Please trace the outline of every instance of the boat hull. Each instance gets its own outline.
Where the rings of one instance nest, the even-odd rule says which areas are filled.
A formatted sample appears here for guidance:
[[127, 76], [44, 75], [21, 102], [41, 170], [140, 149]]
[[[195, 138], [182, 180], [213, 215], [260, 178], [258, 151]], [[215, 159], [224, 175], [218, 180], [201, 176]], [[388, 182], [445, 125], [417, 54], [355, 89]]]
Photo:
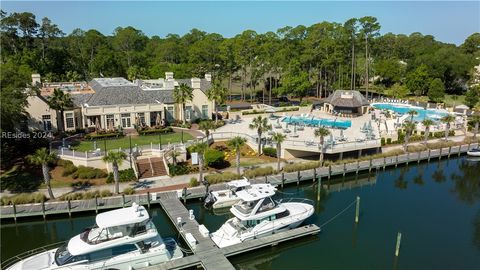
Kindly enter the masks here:
[[480, 151], [469, 151], [468, 150], [467, 155], [475, 157], [480, 157]]

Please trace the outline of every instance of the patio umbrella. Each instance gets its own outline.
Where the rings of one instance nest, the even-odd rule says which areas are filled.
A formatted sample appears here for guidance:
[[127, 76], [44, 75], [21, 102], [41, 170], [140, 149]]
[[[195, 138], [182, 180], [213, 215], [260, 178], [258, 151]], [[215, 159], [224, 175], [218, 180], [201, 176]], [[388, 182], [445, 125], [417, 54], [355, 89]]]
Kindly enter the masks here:
[[160, 115], [158, 112], [156, 115], [156, 121], [155, 122], [157, 126], [160, 125], [160, 120], [161, 122]]
[[100, 121], [99, 117], [97, 115], [95, 122], [95, 126], [96, 130], [99, 130], [101, 128]]

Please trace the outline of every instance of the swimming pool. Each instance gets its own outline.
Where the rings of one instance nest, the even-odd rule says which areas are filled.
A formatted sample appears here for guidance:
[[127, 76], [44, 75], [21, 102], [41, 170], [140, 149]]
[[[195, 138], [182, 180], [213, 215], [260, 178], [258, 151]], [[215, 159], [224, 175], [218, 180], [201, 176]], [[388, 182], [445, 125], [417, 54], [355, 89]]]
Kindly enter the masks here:
[[332, 127], [341, 128], [345, 129], [351, 127], [351, 121], [349, 120], [344, 120], [326, 119], [322, 119], [311, 117], [289, 116], [291, 117], [286, 117], [281, 121], [290, 124], [301, 124], [315, 126], [321, 126]]
[[370, 105], [377, 109], [387, 110], [391, 110], [402, 115], [407, 113], [411, 110], [417, 111], [417, 115], [413, 117], [413, 120], [418, 121], [422, 121], [427, 118], [434, 120], [438, 120], [447, 115], [448, 115], [448, 112], [444, 110], [430, 109], [425, 109], [421, 107], [417, 107], [406, 104], [401, 104], [379, 103], [374, 103]]

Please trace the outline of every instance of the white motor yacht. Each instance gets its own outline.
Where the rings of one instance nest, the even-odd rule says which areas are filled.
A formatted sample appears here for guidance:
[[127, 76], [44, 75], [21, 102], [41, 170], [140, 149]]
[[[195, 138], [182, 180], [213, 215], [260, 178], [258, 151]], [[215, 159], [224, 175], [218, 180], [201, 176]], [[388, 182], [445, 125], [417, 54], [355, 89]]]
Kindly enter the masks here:
[[124, 270], [139, 269], [158, 264], [183, 257], [183, 253], [173, 238], [162, 239], [144, 207], [134, 203], [131, 207], [101, 213], [96, 216], [96, 225], [73, 237], [66, 243], [60, 247], [42, 252], [24, 259], [6, 269], [12, 270], [50, 269], [111, 269]]
[[478, 147], [473, 149], [472, 149], [467, 152], [467, 155], [475, 157], [480, 157], [480, 147]]
[[229, 207], [239, 202], [240, 198], [237, 196], [237, 192], [247, 189], [252, 189], [250, 188], [259, 189], [272, 189], [277, 190], [270, 184], [252, 184], [245, 178], [242, 179], [231, 181], [225, 184], [227, 185], [227, 190], [213, 191], [209, 192], [209, 193], [205, 199], [204, 204], [205, 208], [210, 208], [217, 209]]
[[230, 219], [219, 229], [215, 232], [211, 234], [211, 238], [216, 244], [220, 248], [240, 243], [247, 240], [271, 234], [279, 231], [286, 230], [299, 226], [302, 222], [313, 214], [314, 210], [313, 205], [309, 204], [306, 199], [291, 199], [284, 201], [275, 201], [271, 198], [275, 193], [275, 189], [256, 189], [252, 188], [239, 191], [236, 195], [242, 200], [230, 208], [230, 210], [234, 217]]

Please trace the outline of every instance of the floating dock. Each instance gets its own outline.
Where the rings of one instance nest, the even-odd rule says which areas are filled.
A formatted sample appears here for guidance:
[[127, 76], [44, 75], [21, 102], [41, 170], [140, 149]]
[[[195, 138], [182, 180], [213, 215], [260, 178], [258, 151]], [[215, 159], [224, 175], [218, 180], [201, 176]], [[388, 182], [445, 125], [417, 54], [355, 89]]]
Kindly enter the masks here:
[[[209, 236], [205, 237], [200, 233], [198, 222], [194, 219], [190, 219], [190, 213], [177, 197], [177, 192], [161, 193], [159, 201], [163, 209], [192, 251], [193, 255], [147, 268], [148, 270], [171, 269], [182, 269], [197, 266], [201, 266], [205, 269], [210, 270], [224, 270], [235, 269], [226, 257], [232, 256], [270, 246], [274, 246], [282, 242], [305, 236], [315, 235], [320, 232], [320, 228], [313, 224], [278, 233], [247, 241], [234, 245], [222, 248], [218, 248]], [[196, 239], [196, 244], [191, 244], [186, 234], [190, 234]], [[181, 217], [181, 223], [176, 219]]]

